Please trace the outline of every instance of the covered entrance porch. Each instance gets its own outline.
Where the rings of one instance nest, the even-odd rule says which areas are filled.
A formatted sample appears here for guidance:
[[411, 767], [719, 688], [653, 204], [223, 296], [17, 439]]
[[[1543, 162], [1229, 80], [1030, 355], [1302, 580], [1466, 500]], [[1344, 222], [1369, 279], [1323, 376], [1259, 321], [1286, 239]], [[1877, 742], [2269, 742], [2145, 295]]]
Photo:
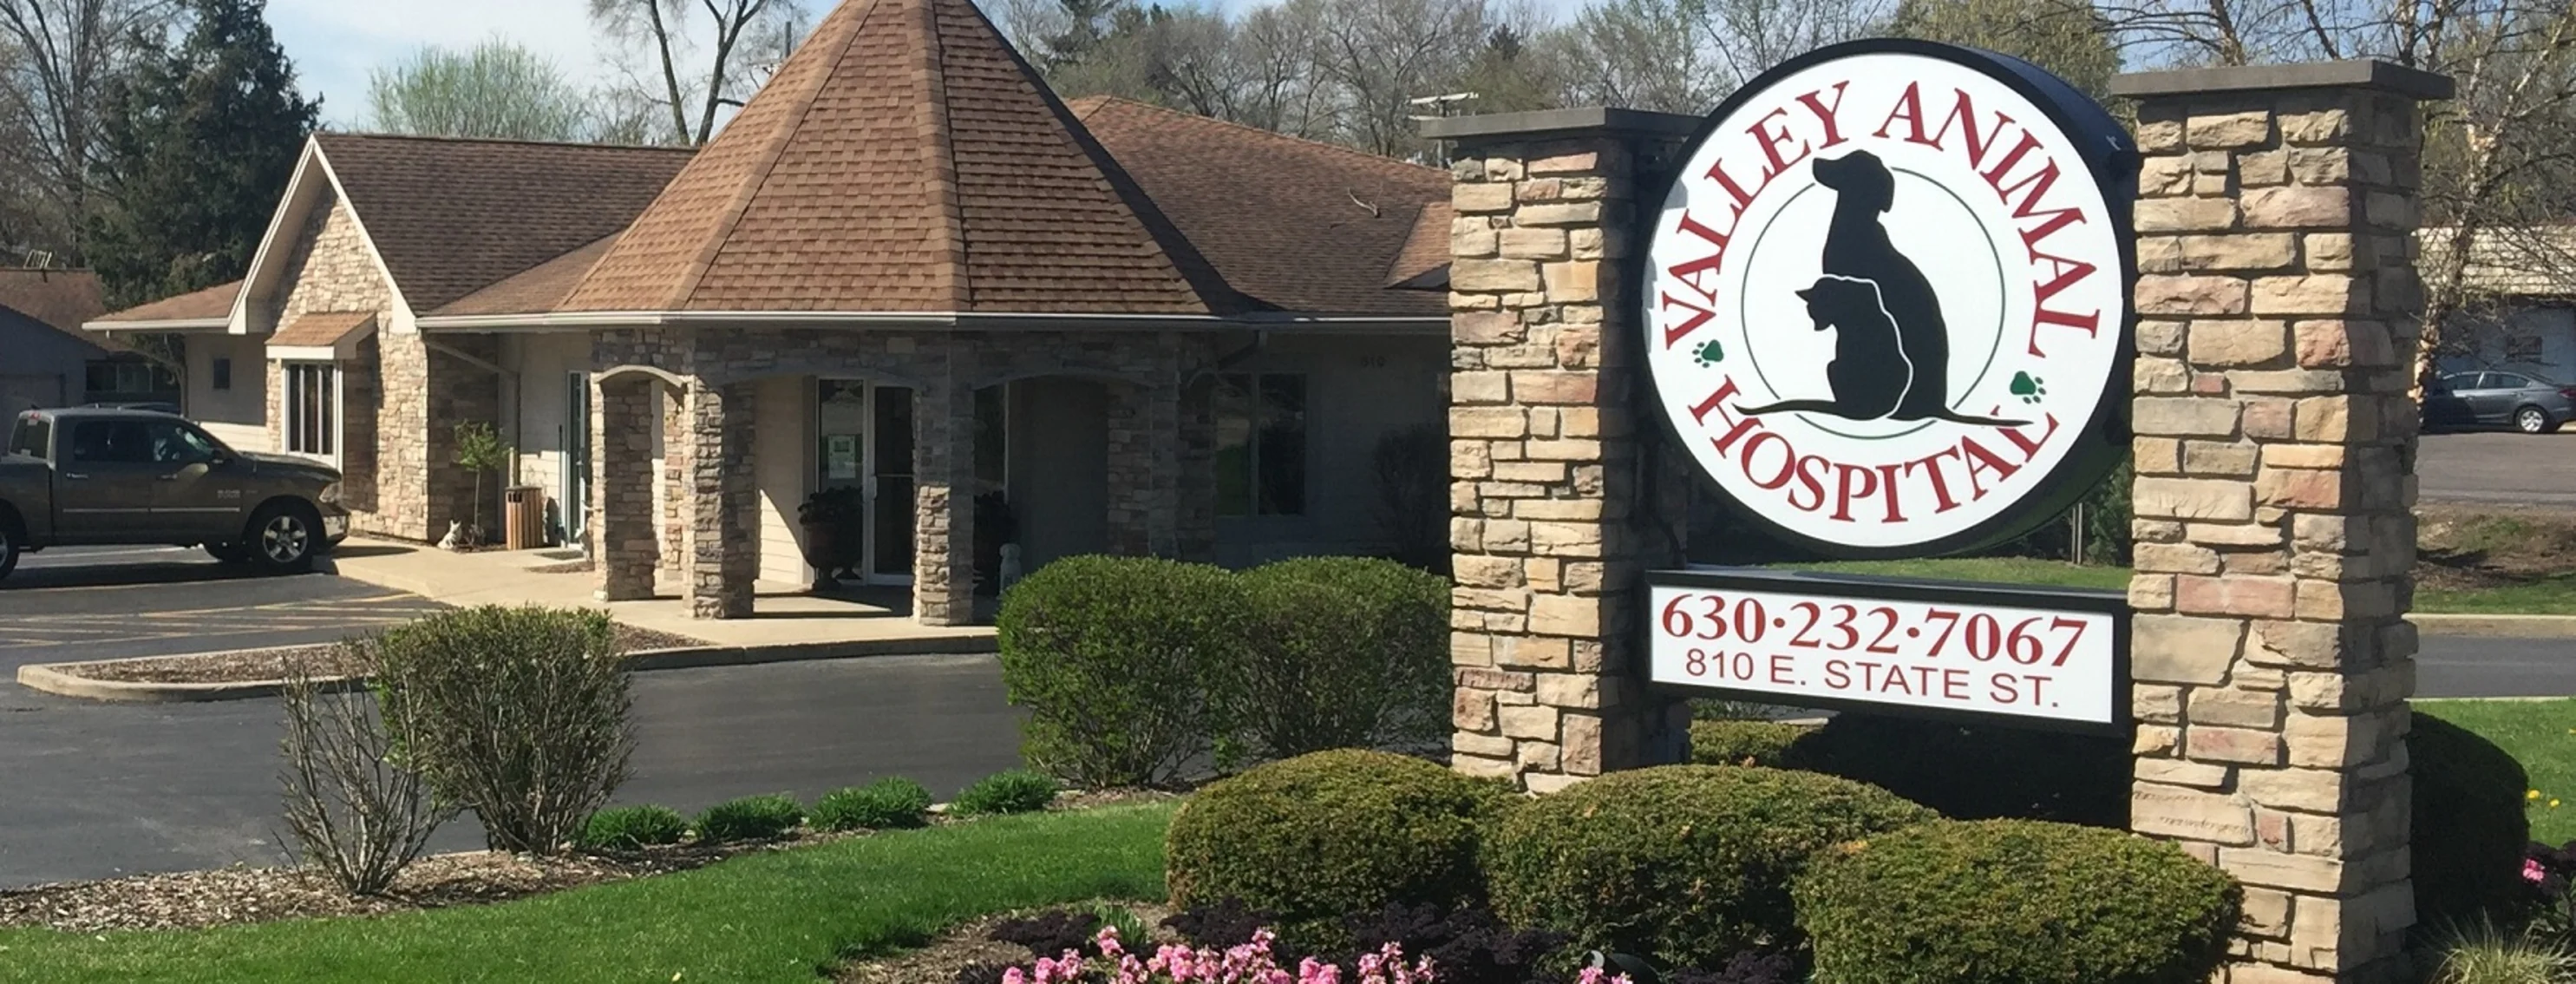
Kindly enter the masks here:
[[[590, 392], [592, 529], [599, 597], [611, 601], [652, 597], [657, 567], [669, 569], [695, 618], [758, 618], [765, 596], [808, 587], [817, 594], [909, 595], [911, 616], [925, 625], [972, 625], [1001, 586], [1006, 569], [1031, 570], [1061, 555], [1101, 552], [1205, 557], [1214, 541], [1212, 491], [1188, 477], [1206, 474], [1208, 380], [1190, 381], [1200, 340], [1177, 333], [1141, 332], [1079, 339], [1036, 332], [935, 334], [779, 330], [752, 344], [728, 337], [723, 350], [762, 352], [762, 357], [728, 365], [656, 345], [648, 354], [601, 345]], [[841, 522], [800, 522], [807, 505]]]

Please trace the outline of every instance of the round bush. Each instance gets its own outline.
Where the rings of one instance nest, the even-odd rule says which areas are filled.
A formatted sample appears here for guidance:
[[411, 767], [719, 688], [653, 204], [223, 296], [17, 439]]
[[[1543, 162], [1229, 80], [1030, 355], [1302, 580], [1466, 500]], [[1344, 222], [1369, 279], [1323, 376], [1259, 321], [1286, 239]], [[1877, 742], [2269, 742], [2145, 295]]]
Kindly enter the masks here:
[[2227, 875], [2184, 854], [2179, 848], [2116, 831], [2036, 821], [1990, 820], [1921, 825], [1827, 852], [1795, 886], [1800, 925], [1810, 935], [1818, 979], [1843, 984], [2200, 984], [2221, 962], [2239, 910], [2239, 889]]
[[2407, 740], [2412, 776], [2411, 871], [2419, 924], [2473, 921], [2483, 910], [2507, 908], [2529, 895], [2521, 876], [2523, 851], [2530, 839], [2524, 794], [2529, 781], [2525, 770], [2512, 756], [2484, 738], [2441, 719], [2414, 713]]
[[645, 846], [674, 844], [680, 841], [688, 829], [685, 819], [673, 809], [654, 805], [640, 805], [602, 810], [588, 818], [580, 843], [586, 849], [621, 851], [638, 849]]
[[1170, 785], [1190, 760], [1208, 752], [1229, 729], [1216, 696], [1232, 692], [1230, 674], [1244, 638], [1249, 602], [1232, 574], [1216, 567], [1151, 558], [1085, 556], [1060, 559], [1036, 571], [1005, 593], [997, 622], [1003, 676], [1010, 702], [1030, 711], [1023, 727], [1023, 755], [1032, 766], [1083, 789]]
[[1184, 908], [1233, 900], [1277, 916], [1292, 939], [1318, 944], [1335, 942], [1345, 915], [1379, 912], [1390, 903], [1429, 904], [1450, 908], [1477, 903], [1484, 891], [1476, 860], [1483, 832], [1516, 798], [1501, 783], [1465, 777], [1433, 763], [1378, 751], [1332, 750], [1267, 764], [1210, 785], [1182, 804], [1171, 821], [1166, 846], [1167, 879], [1176, 906]]
[[1878, 786], [1954, 819], [2038, 819], [2126, 829], [2130, 810], [2131, 742], [2125, 737], [2061, 734], [2020, 728], [1842, 713], [1788, 750], [1783, 767], [1826, 773]]
[[918, 827], [926, 823], [926, 811], [932, 804], [932, 796], [920, 783], [901, 777], [888, 777], [861, 787], [846, 788], [824, 795], [816, 803], [810, 815], [817, 829], [835, 831], [862, 829], [890, 829]]
[[695, 825], [700, 841], [714, 843], [775, 838], [793, 830], [803, 820], [803, 809], [795, 799], [785, 794], [767, 794], [744, 797], [716, 804], [700, 815]]
[[1051, 804], [1059, 785], [1049, 776], [1025, 770], [1010, 770], [986, 777], [962, 790], [951, 805], [951, 810], [958, 815], [1030, 813], [1044, 810]]
[[1748, 720], [1701, 720], [1692, 722], [1690, 734], [1693, 763], [1704, 765], [1748, 765], [1778, 768], [1788, 761], [1794, 745], [1816, 730], [1810, 726]]
[[1388, 560], [1358, 557], [1312, 557], [1274, 562], [1237, 575], [1252, 605], [1252, 631], [1241, 646], [1242, 664], [1227, 702], [1249, 749], [1265, 757], [1282, 758], [1331, 748], [1429, 745], [1449, 734], [1452, 695], [1447, 580]]
[[1496, 910], [1518, 925], [1550, 928], [1570, 935], [1577, 947], [1638, 954], [1664, 966], [1717, 966], [1737, 952], [1794, 939], [1788, 884], [1812, 855], [1830, 845], [1936, 819], [1932, 811], [1871, 786], [1818, 774], [1759, 768], [1691, 765], [1659, 767], [1609, 774], [1520, 806], [1503, 821], [1485, 853]]

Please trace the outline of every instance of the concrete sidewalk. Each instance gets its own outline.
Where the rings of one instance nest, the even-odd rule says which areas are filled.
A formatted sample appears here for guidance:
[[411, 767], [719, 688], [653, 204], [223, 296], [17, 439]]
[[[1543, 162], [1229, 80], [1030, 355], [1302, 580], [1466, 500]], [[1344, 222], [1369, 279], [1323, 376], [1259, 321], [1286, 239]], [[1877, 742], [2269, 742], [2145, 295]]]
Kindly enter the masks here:
[[456, 552], [395, 541], [351, 537], [325, 559], [340, 576], [414, 594], [448, 605], [521, 604], [602, 609], [629, 626], [699, 639], [722, 648], [755, 649], [829, 647], [839, 655], [899, 653], [970, 653], [994, 651], [994, 631], [990, 626], [930, 627], [917, 624], [909, 615], [909, 591], [902, 588], [869, 589], [846, 597], [815, 597], [803, 587], [761, 582], [756, 589], [755, 615], [747, 619], [699, 619], [691, 617], [676, 578], [666, 573], [655, 599], [608, 603], [594, 598], [596, 576], [587, 572], [545, 572], [541, 568], [564, 565], [579, 555], [559, 550]]

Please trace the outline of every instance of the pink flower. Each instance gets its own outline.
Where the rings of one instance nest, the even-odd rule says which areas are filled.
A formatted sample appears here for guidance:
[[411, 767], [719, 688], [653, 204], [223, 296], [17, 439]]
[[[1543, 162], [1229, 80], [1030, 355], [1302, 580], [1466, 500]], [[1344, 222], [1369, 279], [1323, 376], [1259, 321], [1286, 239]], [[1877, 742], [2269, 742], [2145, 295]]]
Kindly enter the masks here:
[[2546, 868], [2536, 859], [2526, 858], [2522, 871], [2522, 875], [2525, 880], [2534, 884], [2539, 884], [2545, 881], [2548, 875]]

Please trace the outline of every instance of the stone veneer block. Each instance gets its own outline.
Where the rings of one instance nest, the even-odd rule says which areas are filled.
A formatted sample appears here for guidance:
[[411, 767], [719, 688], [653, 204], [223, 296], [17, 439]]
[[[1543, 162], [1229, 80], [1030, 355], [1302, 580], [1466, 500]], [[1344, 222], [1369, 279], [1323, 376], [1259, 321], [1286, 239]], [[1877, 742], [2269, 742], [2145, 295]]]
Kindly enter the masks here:
[[2414, 918], [2407, 876], [2406, 692], [2415, 646], [2401, 618], [2411, 597], [2414, 331], [2420, 292], [2403, 251], [2364, 256], [2353, 244], [2412, 236], [2420, 143], [2416, 99], [2447, 93], [2447, 80], [2380, 64], [2210, 69], [2123, 77], [2113, 88], [2137, 98], [2141, 152], [2138, 403], [2133, 418], [2138, 454], [2134, 655], [2138, 718], [2131, 826], [2213, 861], [2247, 885], [2247, 922], [2227, 982], [2373, 982], [2407, 980], [2402, 945]]

